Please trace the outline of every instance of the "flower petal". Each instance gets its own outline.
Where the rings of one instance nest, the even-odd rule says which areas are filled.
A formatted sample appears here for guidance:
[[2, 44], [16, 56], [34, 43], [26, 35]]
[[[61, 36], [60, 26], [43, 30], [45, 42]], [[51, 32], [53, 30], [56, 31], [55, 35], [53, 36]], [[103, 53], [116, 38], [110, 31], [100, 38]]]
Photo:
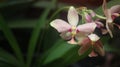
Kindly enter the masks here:
[[97, 20], [94, 22], [96, 23], [98, 28], [104, 27], [104, 24], [101, 22]]
[[58, 32], [63, 32], [69, 30], [71, 27], [68, 23], [60, 19], [57, 19], [55, 20], [50, 23], [51, 26], [55, 28]]
[[82, 43], [80, 49], [78, 50], [78, 54], [81, 55], [85, 53], [91, 46], [90, 41], [88, 38], [85, 38]]
[[89, 57], [94, 57], [98, 56], [97, 52], [96, 54], [94, 50], [93, 49], [89, 55]]
[[63, 31], [60, 35], [62, 39], [63, 38], [65, 40], [71, 40], [72, 36], [72, 34], [70, 32], [66, 31], [64, 33]]
[[85, 34], [78, 32], [75, 36], [75, 40], [79, 43], [77, 44], [81, 44], [83, 40], [87, 37]]
[[88, 23], [80, 25], [77, 27], [77, 30], [82, 33], [88, 34], [93, 32], [97, 26], [96, 23], [92, 22], [93, 23]]
[[103, 11], [107, 19], [106, 20], [107, 23], [112, 23], [112, 19], [111, 10], [109, 9], [107, 9], [106, 0], [103, 0], [103, 6], [102, 4]]
[[70, 44], [77, 44], [77, 43], [73, 37], [72, 38], [70, 41], [67, 42]]
[[107, 11], [106, 18], [107, 16], [106, 23], [112, 23], [113, 22], [112, 15], [110, 9], [108, 9]]
[[91, 34], [88, 36], [91, 41], [94, 42], [98, 41], [100, 38], [100, 37], [95, 34]]
[[72, 26], [76, 26], [78, 24], [79, 18], [78, 14], [76, 10], [73, 6], [71, 6], [68, 11], [68, 17], [67, 15], [68, 21]]
[[104, 56], [105, 54], [105, 50], [104, 52], [103, 46], [101, 42], [102, 41], [98, 41], [94, 44], [94, 48], [97, 53], [99, 53], [99, 55]]
[[106, 0], [103, 0], [102, 8], [105, 15], [106, 17], [107, 15], [107, 9]]
[[113, 6], [110, 8], [111, 12], [111, 14], [116, 13], [120, 13], [120, 5], [117, 5]]
[[85, 19], [87, 23], [89, 23], [93, 21], [92, 19], [92, 15], [91, 17], [88, 13], [85, 13]]

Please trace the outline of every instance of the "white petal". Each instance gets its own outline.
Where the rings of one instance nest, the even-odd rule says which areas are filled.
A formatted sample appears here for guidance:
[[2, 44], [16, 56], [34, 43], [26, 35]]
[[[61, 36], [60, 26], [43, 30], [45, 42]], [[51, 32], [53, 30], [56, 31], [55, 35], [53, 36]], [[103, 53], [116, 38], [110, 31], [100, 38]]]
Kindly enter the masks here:
[[65, 40], [71, 40], [72, 36], [71, 32], [65, 31], [66, 32], [62, 32], [60, 35], [62, 39], [63, 38]]
[[107, 10], [107, 14], [106, 18], [107, 16], [106, 22], [111, 23], [113, 22], [112, 17], [112, 15], [110, 9]]
[[91, 41], [94, 42], [98, 41], [100, 38], [100, 37], [95, 34], [91, 34], [88, 36]]
[[79, 32], [88, 34], [93, 32], [97, 26], [96, 23], [92, 22], [93, 23], [89, 23], [83, 24], [78, 26], [77, 29]]
[[71, 6], [68, 11], [68, 17], [67, 15], [68, 21], [72, 26], [76, 26], [78, 23], [79, 19], [78, 14], [76, 10], [73, 6]]
[[71, 25], [70, 25], [66, 22], [60, 19], [57, 19], [53, 21], [50, 23], [51, 26], [55, 28], [58, 32], [63, 32], [69, 30], [71, 27]]
[[120, 5], [114, 5], [116, 6], [112, 6], [110, 9], [112, 14], [115, 13], [120, 13]]

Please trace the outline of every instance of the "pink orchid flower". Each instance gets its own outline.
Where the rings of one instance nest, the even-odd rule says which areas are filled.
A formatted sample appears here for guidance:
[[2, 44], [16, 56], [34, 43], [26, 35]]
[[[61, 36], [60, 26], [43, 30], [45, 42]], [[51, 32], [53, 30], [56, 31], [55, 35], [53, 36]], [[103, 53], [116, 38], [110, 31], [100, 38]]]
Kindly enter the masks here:
[[80, 25], [78, 25], [79, 19], [78, 13], [74, 7], [72, 6], [71, 6], [68, 11], [67, 20], [68, 18], [68, 23], [65, 21], [61, 19], [56, 19], [51, 22], [50, 25], [54, 28], [60, 33], [62, 33], [60, 35], [63, 39], [68, 40], [69, 40], [68, 43], [73, 44], [77, 44], [77, 41], [76, 43], [75, 39], [77, 36], [75, 35], [80, 33], [79, 32], [81, 33], [88, 34], [93, 32], [96, 27], [96, 24], [94, 23], [88, 23]]
[[[106, 19], [106, 18], [100, 15], [96, 14], [93, 10], [89, 9], [88, 9], [85, 7], [80, 7], [79, 9], [78, 7], [79, 14], [82, 15], [82, 19], [86, 20], [85, 21], [85, 23], [96, 23], [98, 28], [103, 27], [104, 27], [104, 24], [99, 21], [101, 19]], [[96, 17], [97, 17], [97, 19], [92, 19]]]
[[85, 19], [87, 23], [92, 22], [95, 20], [91, 19], [96, 16], [95, 11], [94, 13], [91, 9], [91, 12], [90, 10], [88, 14], [87, 12], [83, 14], [85, 14]]
[[117, 5], [113, 6], [109, 9], [107, 9], [106, 0], [104, 0], [103, 2], [102, 9], [103, 7], [103, 11], [106, 17], [106, 26], [107, 30], [112, 38], [113, 36], [112, 31], [111, 31], [113, 28], [113, 24], [117, 25], [119, 28], [120, 26], [114, 23], [113, 22], [114, 18], [120, 16], [119, 12], [120, 14], [120, 5]]
[[98, 56], [98, 54], [102, 56], [106, 55], [105, 54], [102, 43], [101, 42], [99, 39], [101, 38], [99, 37], [95, 34], [91, 34], [83, 40], [80, 44], [81, 46], [79, 50], [78, 49], [78, 54], [81, 55], [85, 53], [88, 49], [92, 48], [92, 50], [90, 54], [89, 53], [89, 57], [94, 57]]

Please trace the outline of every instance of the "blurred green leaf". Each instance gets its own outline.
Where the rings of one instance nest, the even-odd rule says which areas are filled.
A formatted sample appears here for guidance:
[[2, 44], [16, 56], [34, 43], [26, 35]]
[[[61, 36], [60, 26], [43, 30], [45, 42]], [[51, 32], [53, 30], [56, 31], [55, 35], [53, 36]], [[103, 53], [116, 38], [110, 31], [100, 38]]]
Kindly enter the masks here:
[[68, 65], [74, 63], [87, 57], [88, 55], [91, 51], [91, 49], [87, 50], [83, 55], [78, 55], [78, 51], [80, 47], [78, 46], [75, 47], [70, 50], [63, 56], [63, 60], [62, 64], [64, 65]]
[[9, 1], [1, 2], [0, 4], [0, 8], [8, 7], [11, 6], [19, 5], [23, 4], [21, 5], [26, 4], [33, 2], [31, 1], [33, 0], [18, 0], [14, 1]]
[[14, 66], [13, 66], [7, 63], [0, 61], [0, 67], [16, 67]]
[[14, 56], [7, 52], [2, 49], [0, 49], [0, 61], [8, 64], [12, 66], [19, 67], [21, 67], [21, 64], [19, 62]]
[[[55, 6], [53, 6], [53, 3], [51, 1], [39, 1], [33, 4], [33, 6], [35, 6], [35, 7], [43, 7], [43, 8], [47, 8], [48, 6], [51, 6], [53, 9]], [[46, 5], [46, 4], [48, 4]], [[52, 5], [52, 6], [51, 5]]]
[[35, 27], [35, 25], [38, 21], [38, 19], [19, 19], [12, 21], [8, 21], [8, 24], [10, 28], [31, 28]]
[[64, 42], [58, 42], [60, 41], [56, 42], [55, 46], [54, 46], [49, 50], [47, 51], [49, 51], [42, 63], [45, 64], [47, 64], [61, 57], [65, 54], [71, 49], [74, 47], [75, 47], [75, 45], [71, 45], [63, 41]]
[[44, 27], [47, 21], [47, 18], [49, 13], [53, 6], [54, 5], [55, 7], [56, 0], [52, 0], [51, 3], [52, 1], [52, 5], [49, 6], [45, 9], [40, 17], [39, 21], [36, 25], [32, 33], [32, 35], [30, 39], [28, 48], [27, 61], [27, 67], [29, 67], [32, 60], [32, 57], [37, 43], [39, 37], [40, 31], [41, 28]]
[[104, 46], [105, 51], [110, 52], [115, 52], [119, 53], [119, 49], [112, 46], [113, 45], [115, 44], [109, 43], [110, 37], [108, 36], [105, 37], [104, 36], [101, 40]]
[[16, 55], [17, 59], [19, 59], [20, 62], [23, 66], [24, 63], [23, 56], [18, 43], [17, 42], [12, 32], [5, 22], [4, 21], [3, 17], [0, 15], [0, 26], [5, 36], [13, 50]]

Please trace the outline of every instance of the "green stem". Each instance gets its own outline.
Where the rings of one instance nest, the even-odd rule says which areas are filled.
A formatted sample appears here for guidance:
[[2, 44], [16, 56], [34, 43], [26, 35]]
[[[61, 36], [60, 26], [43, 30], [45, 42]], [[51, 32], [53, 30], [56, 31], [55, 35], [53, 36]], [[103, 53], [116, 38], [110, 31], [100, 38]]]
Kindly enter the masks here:
[[101, 16], [97, 14], [96, 13], [96, 17], [100, 18], [101, 19], [106, 19], [106, 17]]
[[24, 59], [20, 48], [18, 42], [17, 42], [15, 37], [10, 29], [5, 22], [2, 16], [0, 14], [0, 26], [5, 36], [13, 50], [17, 58], [24, 67]]

